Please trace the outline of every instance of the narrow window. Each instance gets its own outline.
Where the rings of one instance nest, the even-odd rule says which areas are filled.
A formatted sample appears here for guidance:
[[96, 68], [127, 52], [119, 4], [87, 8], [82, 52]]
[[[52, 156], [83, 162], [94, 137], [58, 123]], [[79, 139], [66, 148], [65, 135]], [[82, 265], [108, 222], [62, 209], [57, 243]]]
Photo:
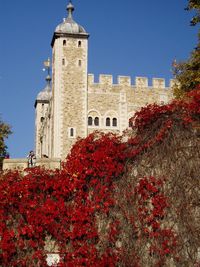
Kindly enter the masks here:
[[79, 67], [81, 67], [82, 63], [80, 59], [78, 62]]
[[95, 117], [94, 121], [94, 125], [97, 126], [99, 126], [99, 118], [97, 117]]
[[110, 126], [110, 118], [106, 118], [106, 126]]
[[43, 122], [45, 118], [43, 117], [41, 117], [40, 121]]
[[72, 127], [70, 130], [70, 137], [73, 137], [74, 135], [74, 129]]
[[63, 46], [66, 46], [66, 40], [63, 40]]
[[78, 47], [81, 47], [81, 43], [82, 45], [81, 41], [78, 41]]
[[76, 136], [76, 128], [69, 127], [68, 130], [68, 138], [75, 138]]
[[65, 66], [65, 59], [62, 59], [62, 65]]
[[112, 122], [112, 126], [115, 127], [117, 127], [117, 118], [113, 118]]
[[88, 117], [88, 125], [91, 126], [92, 124], [92, 117]]

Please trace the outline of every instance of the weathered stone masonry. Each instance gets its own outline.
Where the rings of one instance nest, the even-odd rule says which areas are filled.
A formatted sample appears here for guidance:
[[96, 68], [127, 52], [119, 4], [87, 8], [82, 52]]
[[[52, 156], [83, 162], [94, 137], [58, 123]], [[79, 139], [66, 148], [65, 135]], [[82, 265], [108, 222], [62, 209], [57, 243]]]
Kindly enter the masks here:
[[171, 88], [174, 82], [173, 79], [170, 83], [169, 87], [166, 87], [164, 79], [153, 78], [152, 82], [152, 86], [149, 86], [148, 79], [144, 77], [136, 77], [134, 82], [127, 76], [119, 76], [117, 84], [113, 84], [113, 79], [112, 75], [99, 75], [99, 82], [94, 82], [94, 75], [88, 73], [88, 41], [89, 35], [84, 28], [74, 21], [72, 15], [74, 8], [70, 1], [67, 7], [68, 12], [68, 16], [62, 23], [57, 26], [53, 36], [52, 43], [53, 54], [52, 61], [52, 91], [46, 87], [43, 91], [38, 94], [35, 104], [36, 114], [36, 135], [35, 139], [36, 147], [35, 146], [37, 159], [45, 155], [51, 158], [57, 158], [64, 159], [69, 152], [77, 137], [84, 137], [96, 130], [100, 130], [106, 132], [122, 133], [128, 126], [129, 120], [139, 108], [150, 103], [167, 103], [172, 97], [172, 92]]

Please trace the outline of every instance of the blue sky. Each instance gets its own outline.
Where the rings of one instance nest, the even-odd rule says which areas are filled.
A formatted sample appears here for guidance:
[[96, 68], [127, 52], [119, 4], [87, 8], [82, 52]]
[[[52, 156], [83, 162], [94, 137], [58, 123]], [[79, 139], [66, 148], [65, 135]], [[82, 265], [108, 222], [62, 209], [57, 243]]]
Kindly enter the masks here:
[[[75, 6], [74, 19], [83, 26], [90, 33], [89, 44], [89, 62], [88, 71], [96, 76], [100, 74], [124, 75], [132, 76], [133, 81], [135, 76], [157, 77], [164, 78], [168, 81], [172, 76], [170, 69], [174, 57], [179, 61], [186, 60], [197, 42], [197, 29], [188, 25], [193, 14], [184, 10], [187, 5], [187, 0], [142, 0], [73, 0]], [[7, 142], [8, 147], [11, 157], [25, 157], [30, 149], [34, 149], [34, 102], [37, 95], [45, 86], [45, 74], [42, 70], [44, 60], [51, 55], [51, 40], [55, 28], [66, 15], [66, 7], [68, 0], [19, 0], [15, 1], [5, 0], [0, 0], [0, 112], [2, 119], [11, 125], [13, 133]]]

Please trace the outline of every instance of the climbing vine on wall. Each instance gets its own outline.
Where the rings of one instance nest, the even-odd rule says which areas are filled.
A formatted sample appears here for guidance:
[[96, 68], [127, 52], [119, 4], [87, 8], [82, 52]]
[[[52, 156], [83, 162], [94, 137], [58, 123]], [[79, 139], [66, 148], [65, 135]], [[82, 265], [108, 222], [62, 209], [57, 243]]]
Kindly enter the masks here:
[[[47, 253], [57, 253], [61, 256], [59, 262], [54, 266], [135, 266], [167, 266], [179, 264], [187, 266], [188, 255], [186, 255], [192, 239], [196, 238], [196, 248], [190, 249], [191, 267], [198, 263], [197, 251], [200, 246], [198, 239], [199, 232], [194, 219], [190, 227], [193, 227], [193, 237], [189, 233], [189, 226], [184, 221], [184, 215], [183, 206], [190, 208], [190, 216], [199, 215], [195, 205], [196, 198], [199, 188], [197, 173], [190, 160], [190, 165], [185, 164], [187, 173], [182, 173], [181, 181], [177, 178], [181, 161], [182, 154], [178, 152], [176, 165], [170, 162], [169, 158], [173, 158], [170, 151], [176, 155], [177, 145], [189, 141], [198, 139], [198, 127], [200, 119], [200, 88], [189, 93], [186, 99], [173, 102], [167, 105], [159, 106], [154, 104], [143, 108], [132, 119], [132, 130], [128, 137], [96, 132], [83, 139], [77, 141], [63, 165], [62, 170], [50, 171], [39, 168], [28, 169], [22, 173], [18, 171], [2, 173], [0, 181], [0, 265], [4, 267], [9, 266], [47, 266]], [[190, 190], [195, 183], [195, 192], [183, 190], [190, 182]], [[181, 246], [183, 238], [188, 241], [188, 246]], [[179, 186], [185, 195], [181, 195], [177, 189]], [[190, 155], [190, 159], [193, 152], [197, 150], [193, 149]], [[198, 141], [195, 146], [198, 149]]]

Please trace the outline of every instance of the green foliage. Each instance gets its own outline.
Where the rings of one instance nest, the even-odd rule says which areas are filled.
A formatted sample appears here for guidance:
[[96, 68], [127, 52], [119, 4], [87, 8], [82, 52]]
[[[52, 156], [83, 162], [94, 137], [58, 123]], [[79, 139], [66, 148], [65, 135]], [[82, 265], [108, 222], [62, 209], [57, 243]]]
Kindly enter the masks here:
[[174, 75], [179, 84], [179, 86], [175, 86], [174, 90], [175, 94], [176, 97], [179, 98], [185, 94], [183, 93], [185, 93], [197, 88], [197, 87], [200, 83], [200, 39], [196, 49], [192, 51], [191, 56], [186, 62], [179, 63], [174, 65], [174, 70], [173, 68]]
[[[178, 83], [174, 88], [174, 93], [176, 97], [176, 98], [180, 98], [184, 96], [185, 94], [186, 93], [192, 90], [197, 88], [200, 83], [200, 34], [199, 37], [198, 42], [196, 47], [192, 52], [190, 57], [186, 62], [182, 62], [178, 63], [174, 62], [173, 67], [173, 73], [175, 78], [178, 82]], [[191, 21], [191, 25], [194, 26], [200, 22], [200, 0], [189, 0], [188, 5], [186, 9], [187, 10], [196, 12]]]
[[7, 146], [5, 144], [5, 139], [8, 138], [8, 137], [11, 133], [11, 129], [9, 125], [5, 123], [0, 119], [0, 166], [1, 166], [3, 158], [6, 156], [7, 152]]
[[195, 10], [196, 12], [195, 16], [193, 17], [191, 21], [191, 25], [193, 26], [200, 22], [200, 0], [189, 0], [188, 7], [187, 6], [186, 10]]

